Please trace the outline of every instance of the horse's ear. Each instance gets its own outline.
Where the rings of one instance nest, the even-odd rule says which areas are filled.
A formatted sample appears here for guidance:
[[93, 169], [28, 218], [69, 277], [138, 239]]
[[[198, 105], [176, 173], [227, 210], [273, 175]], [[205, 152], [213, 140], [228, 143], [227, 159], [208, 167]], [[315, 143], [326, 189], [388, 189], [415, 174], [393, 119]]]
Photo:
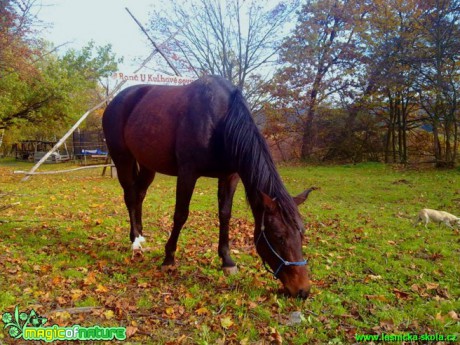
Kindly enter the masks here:
[[273, 213], [277, 208], [278, 206], [276, 199], [272, 199], [271, 197], [266, 194], [262, 192], [260, 192], [260, 193], [265, 211]]
[[311, 187], [298, 195], [294, 197], [293, 198], [293, 199], [297, 206], [298, 205], [302, 204], [308, 197], [311, 191], [319, 189], [316, 187]]

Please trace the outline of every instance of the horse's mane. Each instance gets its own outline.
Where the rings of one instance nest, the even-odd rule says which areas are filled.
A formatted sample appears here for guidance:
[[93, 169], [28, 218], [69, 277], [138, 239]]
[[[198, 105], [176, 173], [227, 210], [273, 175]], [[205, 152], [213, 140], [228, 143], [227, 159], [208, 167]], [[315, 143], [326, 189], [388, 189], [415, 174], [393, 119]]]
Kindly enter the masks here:
[[254, 122], [249, 109], [240, 90], [236, 89], [231, 95], [229, 111], [225, 119], [224, 134], [224, 145], [227, 156], [230, 161], [239, 174], [245, 187], [247, 198], [249, 202], [260, 199], [260, 192], [263, 192], [272, 198], [276, 198], [284, 217], [286, 221], [295, 223], [296, 215], [298, 212], [292, 198], [287, 191], [278, 173], [267, 144]]

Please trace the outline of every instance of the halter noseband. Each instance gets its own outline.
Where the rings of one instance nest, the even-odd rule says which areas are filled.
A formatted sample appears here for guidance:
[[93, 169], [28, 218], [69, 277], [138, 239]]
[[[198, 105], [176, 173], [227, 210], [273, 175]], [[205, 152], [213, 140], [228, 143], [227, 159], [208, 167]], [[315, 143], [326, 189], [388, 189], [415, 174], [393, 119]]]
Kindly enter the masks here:
[[264, 266], [268, 272], [272, 273], [277, 280], [278, 278], [278, 274], [284, 266], [304, 266], [307, 264], [307, 260], [298, 261], [294, 262], [284, 260], [275, 250], [270, 243], [265, 233], [264, 217], [265, 213], [264, 211], [262, 214], [261, 230], [257, 240], [255, 244], [256, 248], [259, 243], [261, 238], [263, 237], [268, 247], [271, 251], [281, 262], [276, 271], [271, 270], [269, 266], [268, 267], [264, 259], [262, 259]]

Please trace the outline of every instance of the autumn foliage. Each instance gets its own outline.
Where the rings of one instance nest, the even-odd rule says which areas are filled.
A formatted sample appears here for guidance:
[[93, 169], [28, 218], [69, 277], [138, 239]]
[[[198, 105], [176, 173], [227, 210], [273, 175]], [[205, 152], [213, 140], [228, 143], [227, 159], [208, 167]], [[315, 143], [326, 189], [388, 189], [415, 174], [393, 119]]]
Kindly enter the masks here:
[[[294, 123], [297, 128], [297, 146], [302, 159], [317, 161], [358, 161], [375, 160], [387, 162], [404, 163], [421, 161], [435, 163], [439, 166], [453, 166], [457, 158], [459, 115], [457, 95], [460, 83], [458, 68], [460, 44], [460, 3], [455, 0], [421, 2], [417, 1], [325, 1], [309, 1], [302, 7], [293, 33], [285, 39], [281, 49], [281, 60], [283, 64], [267, 90], [272, 100], [271, 107], [282, 114], [289, 112], [291, 116], [284, 122], [290, 129]], [[412, 143], [426, 137], [426, 145], [431, 144], [430, 152], [417, 152]], [[276, 117], [273, 110], [267, 114], [268, 122], [276, 122]], [[272, 125], [268, 125], [268, 134], [272, 135]]]

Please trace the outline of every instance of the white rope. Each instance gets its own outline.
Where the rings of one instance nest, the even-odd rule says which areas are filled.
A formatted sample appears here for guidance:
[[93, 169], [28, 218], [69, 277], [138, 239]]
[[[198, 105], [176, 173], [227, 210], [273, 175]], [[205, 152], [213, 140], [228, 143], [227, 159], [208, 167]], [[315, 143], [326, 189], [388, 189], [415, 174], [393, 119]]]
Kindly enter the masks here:
[[94, 165], [81, 167], [70, 169], [61, 170], [53, 171], [45, 171], [41, 172], [29, 171], [14, 171], [14, 174], [24, 174], [29, 176], [30, 175], [40, 175], [57, 174], [71, 172], [86, 169], [98, 168], [107, 167], [112, 167], [115, 165], [111, 164], [104, 164], [102, 165]]

